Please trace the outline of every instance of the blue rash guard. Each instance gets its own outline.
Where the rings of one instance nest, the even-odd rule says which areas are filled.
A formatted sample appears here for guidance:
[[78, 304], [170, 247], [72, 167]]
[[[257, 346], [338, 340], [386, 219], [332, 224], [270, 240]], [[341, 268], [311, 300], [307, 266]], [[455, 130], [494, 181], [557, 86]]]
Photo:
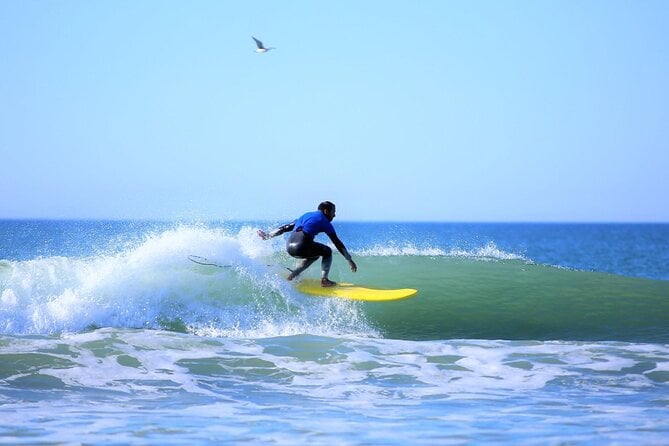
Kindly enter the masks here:
[[295, 221], [294, 231], [301, 231], [313, 238], [318, 234], [322, 232], [326, 233], [329, 236], [335, 234], [335, 229], [323, 212], [319, 211], [315, 211], [304, 214]]

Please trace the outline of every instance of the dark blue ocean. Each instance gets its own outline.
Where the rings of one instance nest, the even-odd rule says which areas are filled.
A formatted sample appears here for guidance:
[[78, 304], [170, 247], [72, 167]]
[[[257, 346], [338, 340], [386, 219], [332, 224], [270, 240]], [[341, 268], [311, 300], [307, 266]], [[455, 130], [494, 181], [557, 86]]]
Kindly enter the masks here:
[[[282, 222], [0, 221], [0, 444], [212, 444], [249, 442], [267, 444], [669, 444], [669, 224], [510, 224], [334, 222], [339, 234], [360, 267], [354, 274], [336, 253], [330, 278], [378, 288], [416, 287], [418, 296], [400, 302], [370, 303], [302, 295], [284, 278], [293, 261], [284, 251], [282, 237], [264, 242], [255, 235], [256, 228], [267, 229]], [[222, 267], [201, 265], [189, 261], [189, 255], [203, 256]], [[304, 277], [319, 277], [319, 268], [314, 264]]]

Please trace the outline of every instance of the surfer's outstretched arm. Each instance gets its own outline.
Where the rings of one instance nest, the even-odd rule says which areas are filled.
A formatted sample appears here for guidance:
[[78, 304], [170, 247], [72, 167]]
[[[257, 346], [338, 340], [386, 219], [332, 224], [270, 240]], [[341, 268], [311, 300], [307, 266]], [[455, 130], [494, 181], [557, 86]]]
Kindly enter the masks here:
[[296, 222], [293, 222], [282, 226], [268, 233], [262, 230], [258, 230], [257, 232], [260, 238], [267, 240], [282, 234], [293, 230]]
[[357, 272], [357, 267], [356, 263], [352, 259], [350, 254], [341, 240], [339, 239], [337, 235], [333, 233], [334, 234], [327, 234], [335, 246], [348, 262], [352, 272]]

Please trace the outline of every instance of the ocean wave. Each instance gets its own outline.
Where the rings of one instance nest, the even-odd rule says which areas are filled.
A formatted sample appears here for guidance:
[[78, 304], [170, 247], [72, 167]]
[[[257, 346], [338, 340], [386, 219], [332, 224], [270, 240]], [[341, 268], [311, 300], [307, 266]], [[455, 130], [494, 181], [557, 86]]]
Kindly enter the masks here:
[[[522, 256], [502, 250], [492, 242], [473, 249], [447, 249], [395, 243], [356, 252], [359, 271], [353, 275], [338, 255], [331, 272], [332, 279], [377, 288], [418, 288], [418, 296], [410, 301], [383, 305], [368, 305], [337, 299], [312, 298], [299, 293], [292, 282], [285, 281], [285, 267], [295, 261], [284, 252], [280, 238], [264, 243], [249, 225], [235, 230], [194, 226], [183, 226], [147, 233], [141, 240], [87, 257], [56, 256], [0, 263], [0, 332], [8, 334], [36, 334], [79, 333], [102, 327], [156, 329], [230, 338], [287, 336], [303, 333], [326, 335], [341, 333], [401, 339], [447, 339], [455, 337], [497, 339], [573, 339], [663, 341], [667, 339], [667, 283], [561, 269], [534, 264]], [[190, 262], [190, 255], [199, 255], [224, 268]], [[310, 278], [320, 272], [316, 264], [303, 275]]]
[[[16, 334], [46, 334], [68, 332], [81, 332], [100, 327], [165, 329], [207, 335], [233, 337], [289, 335], [306, 332], [328, 334], [343, 332], [372, 333], [350, 302], [316, 299], [304, 300], [283, 277], [283, 267], [268, 265], [267, 259], [275, 255], [275, 248], [259, 239], [251, 227], [243, 227], [236, 233], [224, 229], [184, 226], [146, 234], [143, 239], [120, 250], [113, 250], [82, 258], [57, 256], [21, 261], [3, 261], [0, 267], [0, 332]], [[227, 268], [216, 268], [196, 264], [187, 259], [193, 252]]]

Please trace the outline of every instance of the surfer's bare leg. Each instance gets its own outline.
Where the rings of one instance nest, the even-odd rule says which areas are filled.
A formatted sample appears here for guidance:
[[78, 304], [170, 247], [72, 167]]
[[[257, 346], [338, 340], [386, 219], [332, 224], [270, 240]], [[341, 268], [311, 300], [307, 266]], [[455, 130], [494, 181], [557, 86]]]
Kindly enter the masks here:
[[307, 258], [303, 259], [298, 263], [297, 267], [293, 270], [291, 272], [287, 278], [289, 281], [293, 279], [303, 272], [305, 270], [318, 259], [318, 257], [315, 257], [311, 258]]
[[326, 287], [330, 287], [336, 285], [336, 282], [331, 281], [328, 277], [332, 262], [332, 251], [328, 246], [323, 255], [322, 260], [322, 266], [321, 264], [322, 271], [321, 286]]

